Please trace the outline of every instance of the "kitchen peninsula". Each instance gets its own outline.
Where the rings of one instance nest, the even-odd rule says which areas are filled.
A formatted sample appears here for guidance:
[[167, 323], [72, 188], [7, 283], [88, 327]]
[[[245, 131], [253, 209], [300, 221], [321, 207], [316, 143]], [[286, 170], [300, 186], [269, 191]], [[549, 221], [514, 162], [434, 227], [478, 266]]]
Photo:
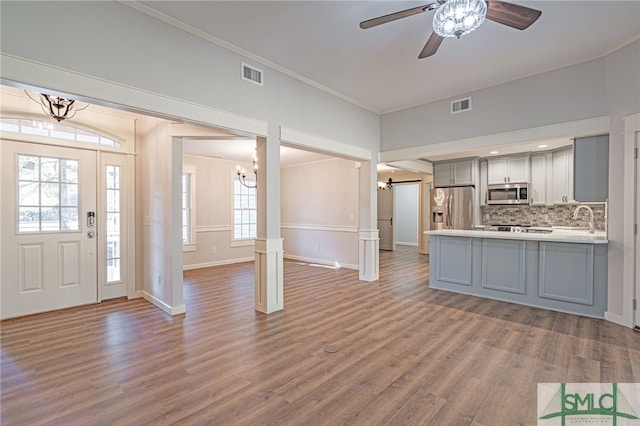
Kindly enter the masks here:
[[605, 232], [588, 233], [583, 231], [555, 229], [542, 233], [530, 233], [470, 230], [436, 230], [424, 232], [430, 237], [430, 288], [450, 291], [592, 317], [603, 318], [607, 305], [607, 241]]

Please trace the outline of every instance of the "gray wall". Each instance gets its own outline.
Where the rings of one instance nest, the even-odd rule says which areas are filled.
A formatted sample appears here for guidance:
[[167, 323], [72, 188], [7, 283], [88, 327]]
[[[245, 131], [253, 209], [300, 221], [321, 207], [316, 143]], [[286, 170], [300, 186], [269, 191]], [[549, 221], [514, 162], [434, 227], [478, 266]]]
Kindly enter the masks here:
[[[553, 71], [447, 99], [384, 115], [381, 118], [381, 151], [386, 151], [482, 136], [608, 115], [606, 96], [605, 73], [607, 69], [607, 60], [600, 59]], [[472, 95], [472, 111], [450, 115], [450, 101]]]

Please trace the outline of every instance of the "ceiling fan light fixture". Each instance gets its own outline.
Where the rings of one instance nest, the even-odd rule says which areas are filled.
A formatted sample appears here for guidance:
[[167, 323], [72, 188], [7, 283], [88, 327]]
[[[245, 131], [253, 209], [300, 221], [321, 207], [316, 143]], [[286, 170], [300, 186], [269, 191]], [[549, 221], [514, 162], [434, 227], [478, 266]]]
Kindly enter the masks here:
[[444, 4], [437, 9], [433, 19], [433, 28], [436, 34], [442, 37], [459, 37], [469, 33], [479, 27], [485, 21], [487, 10], [487, 3], [483, 0], [447, 0]]

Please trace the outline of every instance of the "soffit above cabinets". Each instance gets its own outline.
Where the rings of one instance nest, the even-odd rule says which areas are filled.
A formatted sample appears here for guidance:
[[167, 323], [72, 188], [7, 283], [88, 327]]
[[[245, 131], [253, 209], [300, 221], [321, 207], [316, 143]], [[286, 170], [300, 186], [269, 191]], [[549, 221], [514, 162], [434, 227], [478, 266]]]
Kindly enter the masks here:
[[459, 151], [453, 150], [445, 154], [434, 155], [427, 158], [422, 158], [421, 160], [433, 162], [449, 160], [451, 159], [477, 157], [485, 158], [524, 153], [531, 153], [548, 151], [572, 145], [573, 141], [571, 138], [557, 138], [555, 139], [539, 140], [516, 144], [504, 145], [489, 147], [483, 147], [478, 149]]

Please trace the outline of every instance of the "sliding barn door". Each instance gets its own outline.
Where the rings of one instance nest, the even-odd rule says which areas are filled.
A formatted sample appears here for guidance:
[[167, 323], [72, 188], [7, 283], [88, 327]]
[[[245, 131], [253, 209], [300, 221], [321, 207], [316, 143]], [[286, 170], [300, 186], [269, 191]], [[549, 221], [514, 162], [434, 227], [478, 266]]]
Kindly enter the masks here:
[[379, 235], [380, 236], [379, 247], [382, 250], [395, 250], [395, 242], [393, 218], [394, 202], [394, 188], [389, 189], [379, 189], [377, 192], [377, 211]]

